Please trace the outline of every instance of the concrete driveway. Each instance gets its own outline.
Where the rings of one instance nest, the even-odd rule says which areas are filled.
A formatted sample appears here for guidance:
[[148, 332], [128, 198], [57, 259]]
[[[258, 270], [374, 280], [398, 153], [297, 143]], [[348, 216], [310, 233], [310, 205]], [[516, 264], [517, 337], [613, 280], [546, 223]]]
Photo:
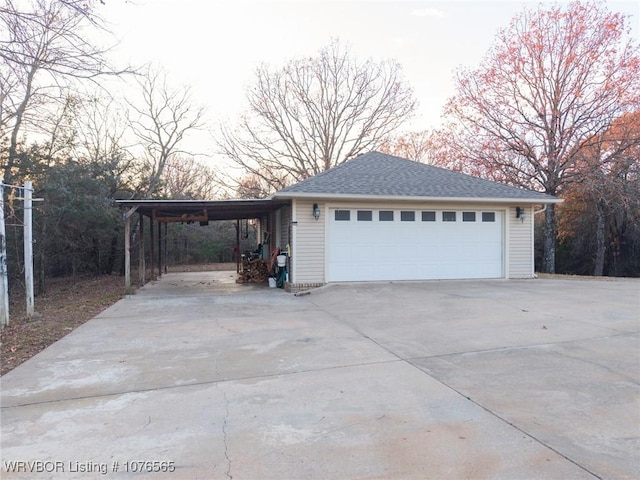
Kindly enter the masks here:
[[115, 305], [2, 378], [2, 478], [303, 479], [550, 479], [639, 478], [640, 468], [640, 282], [631, 280], [542, 279], [519, 281], [451, 281], [332, 285], [298, 298], [279, 289], [235, 285], [233, 272], [169, 274]]

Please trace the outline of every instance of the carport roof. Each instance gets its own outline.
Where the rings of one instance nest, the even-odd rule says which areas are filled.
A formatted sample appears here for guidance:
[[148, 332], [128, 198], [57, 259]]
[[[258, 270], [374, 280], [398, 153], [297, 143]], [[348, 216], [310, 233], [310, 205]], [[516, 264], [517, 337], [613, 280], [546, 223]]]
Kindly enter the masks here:
[[231, 220], [253, 218], [259, 218], [289, 203], [286, 199], [233, 199], [231, 200], [117, 200], [116, 204], [123, 207], [131, 208], [135, 207], [137, 212], [154, 219], [170, 219], [167, 221], [189, 221], [193, 218], [206, 213], [207, 220], [213, 221], [220, 220]]
[[277, 192], [272, 198], [354, 198], [408, 200], [434, 200], [500, 202], [545, 203], [557, 203], [563, 201], [553, 196], [542, 193], [506, 185], [480, 178], [374, 151], [356, 157], [333, 168]]

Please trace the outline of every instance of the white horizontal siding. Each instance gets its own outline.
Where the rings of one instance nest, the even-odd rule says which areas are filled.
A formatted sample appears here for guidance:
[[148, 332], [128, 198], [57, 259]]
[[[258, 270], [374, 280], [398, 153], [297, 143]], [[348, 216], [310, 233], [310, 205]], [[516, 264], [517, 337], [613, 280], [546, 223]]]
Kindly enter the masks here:
[[509, 263], [508, 270], [510, 278], [532, 278], [534, 273], [533, 260], [533, 231], [532, 227], [533, 215], [533, 210], [531, 206], [524, 207], [526, 214], [524, 223], [521, 219], [516, 218], [515, 207], [510, 207], [507, 216], [509, 236], [508, 242], [509, 254]]
[[[324, 268], [325, 236], [325, 221], [326, 215], [324, 203], [304, 200], [295, 200], [294, 205], [295, 210], [294, 217], [296, 222], [293, 233], [295, 237], [295, 264], [292, 281], [297, 284], [318, 283], [325, 283]], [[314, 203], [318, 203], [321, 213], [320, 220], [315, 220], [312, 213]]]
[[281, 213], [280, 218], [280, 245], [278, 245], [282, 250], [286, 250], [286, 246], [290, 243], [289, 232], [289, 228], [292, 214], [290, 206], [285, 206], [280, 209]]

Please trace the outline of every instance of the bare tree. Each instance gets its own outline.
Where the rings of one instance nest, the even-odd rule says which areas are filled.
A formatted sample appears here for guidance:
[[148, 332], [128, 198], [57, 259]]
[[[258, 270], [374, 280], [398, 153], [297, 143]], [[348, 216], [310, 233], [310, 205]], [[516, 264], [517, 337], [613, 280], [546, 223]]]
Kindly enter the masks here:
[[21, 10], [13, 0], [7, 0], [0, 8], [0, 54], [0, 84], [2, 88], [0, 96], [0, 138], [9, 137], [8, 151], [3, 156], [5, 182], [10, 182], [18, 159], [18, 145], [22, 131], [26, 129], [38, 132], [47, 131], [46, 120], [42, 115], [48, 105], [67, 98], [64, 92], [72, 81], [94, 81], [105, 75], [117, 75], [130, 70], [115, 70], [106, 62], [106, 55], [109, 49], [96, 46], [88, 40], [88, 29], [103, 29], [100, 18], [91, 7], [91, 2], [40, 0], [33, 0], [28, 10]]
[[[627, 36], [626, 18], [622, 15], [609, 12], [598, 4], [573, 2], [566, 7], [558, 6], [532, 11], [526, 10], [514, 19], [508, 28], [500, 32], [480, 68], [461, 70], [456, 77], [457, 93], [449, 102], [447, 112], [455, 122], [458, 133], [450, 145], [456, 156], [476, 165], [483, 173], [496, 179], [558, 195], [567, 184], [583, 179], [584, 170], [575, 167], [582, 149], [586, 148], [622, 114], [635, 110], [640, 103], [640, 58], [637, 44]], [[543, 271], [551, 273], [555, 272], [556, 219], [554, 205], [548, 205], [545, 215]]]
[[[250, 199], [267, 198], [273, 191], [273, 187], [265, 181], [265, 177], [272, 178], [277, 174], [274, 172], [270, 172], [269, 175], [263, 174], [264, 175], [248, 174], [242, 177], [237, 181], [237, 185], [235, 189], [236, 196], [240, 198]], [[278, 184], [282, 185], [286, 185], [286, 180], [283, 178], [278, 178]], [[284, 177], [284, 173], [280, 175]]]
[[248, 91], [249, 112], [243, 116], [237, 129], [222, 128], [219, 144], [222, 153], [247, 172], [263, 179], [275, 190], [289, 183], [309, 177], [335, 166], [364, 151], [377, 147], [388, 135], [396, 130], [415, 110], [416, 104], [412, 91], [402, 79], [400, 65], [395, 62], [358, 61], [336, 40], [322, 49], [316, 57], [292, 60], [282, 68], [274, 70], [263, 64], [256, 71], [254, 84]]
[[145, 149], [148, 172], [147, 176], [148, 182], [144, 192], [144, 198], [148, 198], [155, 194], [163, 177], [167, 163], [172, 156], [179, 154], [191, 154], [182, 149], [183, 140], [188, 133], [202, 127], [203, 108], [194, 106], [189, 87], [174, 89], [168, 85], [166, 74], [160, 70], [149, 69], [146, 75], [138, 81], [142, 96], [142, 105], [138, 106], [132, 102], [128, 103], [135, 117], [130, 120], [131, 128]]
[[130, 151], [126, 141], [127, 126], [126, 113], [121, 105], [111, 97], [103, 95], [94, 95], [81, 98], [76, 112], [74, 128], [77, 138], [73, 156], [84, 165], [92, 170], [96, 179], [100, 179], [109, 186], [108, 195], [112, 198], [128, 197], [137, 190], [141, 163]]
[[214, 170], [190, 156], [180, 155], [177, 154], [170, 157], [166, 163], [162, 183], [161, 193], [169, 199], [212, 199], [218, 195], [219, 191], [219, 181]]
[[433, 131], [426, 130], [410, 132], [391, 138], [380, 147], [380, 151], [422, 163], [445, 167], [452, 167], [446, 157], [440, 154], [442, 148], [440, 135], [438, 131]]

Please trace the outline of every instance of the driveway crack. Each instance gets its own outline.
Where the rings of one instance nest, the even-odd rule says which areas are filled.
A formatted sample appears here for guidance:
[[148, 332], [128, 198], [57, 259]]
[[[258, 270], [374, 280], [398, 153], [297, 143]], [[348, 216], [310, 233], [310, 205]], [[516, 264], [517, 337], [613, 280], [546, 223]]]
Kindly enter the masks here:
[[222, 427], [224, 450], [224, 454], [227, 464], [226, 477], [233, 480], [233, 476], [231, 473], [232, 468], [232, 464], [231, 459], [229, 455], [228, 438], [227, 428], [229, 415], [229, 401], [227, 395], [222, 387], [218, 382], [217, 386], [222, 395], [224, 400], [225, 410], [225, 414], [223, 418]]
[[[602, 480], [602, 477], [590, 470], [585, 466], [579, 463], [534, 435], [491, 409], [460, 390], [449, 384], [442, 379], [424, 370], [414, 363], [412, 358], [404, 358], [390, 348], [365, 333], [354, 325], [348, 322], [322, 307], [314, 302], [309, 301], [314, 305], [342, 324], [348, 326], [360, 335], [375, 344], [411, 367], [417, 370], [423, 375], [427, 376], [438, 382], [465, 399], [516, 430], [525, 435], [542, 446], [552, 451], [569, 462], [581, 469], [596, 479]], [[452, 354], [456, 356], [461, 354]]]
[[510, 420], [474, 398], [470, 395], [457, 388], [438, 377], [425, 371], [410, 361], [408, 363], [436, 381], [455, 392], [480, 408], [500, 421], [508, 425], [537, 443], [558, 455], [582, 470], [596, 479], [602, 480], [602, 477], [561, 451]]

